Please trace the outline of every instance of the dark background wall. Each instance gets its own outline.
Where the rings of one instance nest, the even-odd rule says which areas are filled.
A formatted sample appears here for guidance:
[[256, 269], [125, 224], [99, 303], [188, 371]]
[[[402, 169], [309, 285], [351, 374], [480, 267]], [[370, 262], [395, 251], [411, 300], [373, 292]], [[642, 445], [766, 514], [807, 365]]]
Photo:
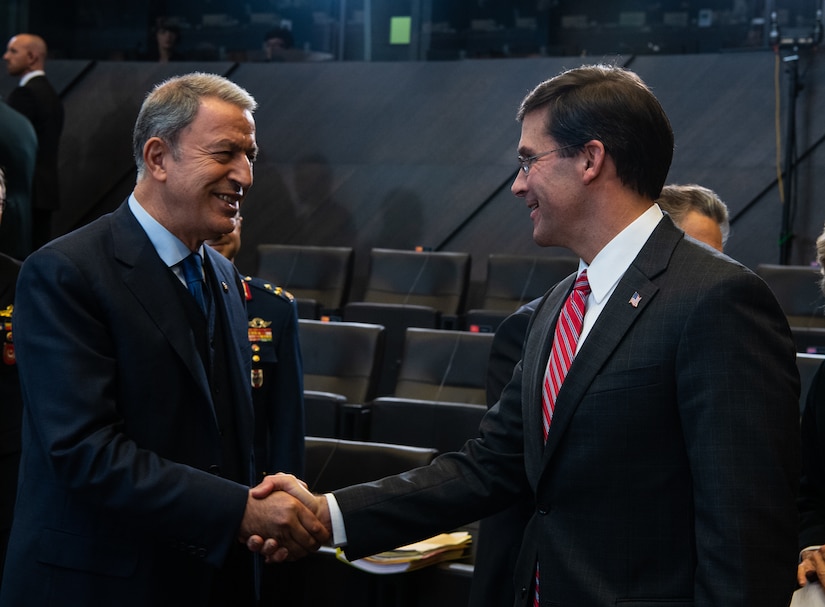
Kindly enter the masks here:
[[[473, 281], [483, 282], [487, 254], [497, 252], [540, 254], [531, 239], [531, 225], [526, 208], [508, 190], [514, 175], [519, 126], [513, 118], [520, 99], [538, 82], [585, 60], [578, 57], [443, 62], [266, 64], [221, 62], [165, 64], [55, 60], [47, 64], [49, 75], [63, 96], [67, 116], [60, 161], [64, 206], [56, 216], [57, 230], [65, 233], [116, 207], [130, 192], [135, 179], [130, 147], [131, 128], [143, 97], [155, 83], [171, 75], [198, 69], [224, 74], [249, 90], [261, 103], [256, 115], [261, 153], [255, 169], [255, 184], [244, 206], [244, 246], [237, 265], [246, 274], [256, 271], [255, 245], [267, 242], [355, 246], [358, 277], [364, 277], [369, 247], [411, 248], [419, 244], [439, 250], [469, 251], [473, 257]], [[727, 252], [747, 265], [778, 262], [782, 205], [777, 183], [777, 159], [781, 160], [789, 93], [785, 55], [761, 52], [611, 58], [636, 70], [654, 90], [670, 117], [677, 137], [670, 182], [697, 182], [715, 189], [729, 206], [734, 221]], [[799, 59], [802, 86], [797, 103], [797, 202], [792, 214], [791, 263], [808, 264], [814, 259], [814, 241], [825, 221], [824, 116], [825, 67], [815, 51], [807, 51]], [[0, 94], [6, 94], [16, 82], [9, 77], [0, 78]]]

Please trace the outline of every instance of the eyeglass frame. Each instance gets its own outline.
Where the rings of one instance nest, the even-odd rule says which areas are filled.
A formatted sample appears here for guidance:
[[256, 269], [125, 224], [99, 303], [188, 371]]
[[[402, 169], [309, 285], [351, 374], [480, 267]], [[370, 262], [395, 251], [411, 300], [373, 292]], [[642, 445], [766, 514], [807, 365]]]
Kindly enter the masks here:
[[581, 146], [583, 144], [570, 144], [552, 150], [544, 151], [525, 158], [520, 155], [517, 157], [520, 170], [524, 173], [525, 176], [528, 176], [530, 170], [535, 163], [542, 158], [551, 154], [568, 148]]
[[7, 202], [7, 198], [3, 196], [4, 197], [0, 197], [0, 213], [3, 213], [5, 209]]

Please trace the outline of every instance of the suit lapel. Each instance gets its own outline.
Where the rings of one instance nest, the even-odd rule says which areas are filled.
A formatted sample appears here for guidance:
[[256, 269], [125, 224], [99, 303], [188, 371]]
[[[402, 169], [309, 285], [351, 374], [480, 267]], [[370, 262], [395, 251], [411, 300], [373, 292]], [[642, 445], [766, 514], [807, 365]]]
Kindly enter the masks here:
[[[632, 327], [655, 298], [659, 288], [652, 280], [666, 269], [674, 248], [683, 235], [673, 225], [669, 217], [664, 217], [619, 282], [574, 360], [559, 392], [549, 435], [542, 457], [543, 461], [542, 469], [546, 471], [548, 462], [561, 442], [566, 429], [596, 376]], [[535, 369], [536, 376], [543, 374], [549, 354], [550, 344], [544, 355], [542, 369]], [[540, 424], [536, 424], [538, 431], [533, 433], [540, 437], [541, 431]], [[555, 328], [556, 311], [553, 317], [551, 330]], [[547, 338], [548, 343], [552, 340], [552, 331]], [[540, 403], [541, 395], [539, 391], [536, 402]], [[540, 415], [538, 408], [535, 415]]]
[[548, 361], [557, 320], [562, 306], [572, 289], [577, 274], [572, 274], [557, 285], [547, 296], [534, 313], [528, 332], [524, 357], [526, 361], [537, 361], [535, 371], [523, 375], [525, 381], [522, 399], [522, 408], [523, 414], [528, 422], [524, 424], [525, 432], [525, 448], [528, 461], [540, 461], [544, 450], [544, 441], [541, 420], [541, 409], [543, 377]]
[[214, 250], [206, 246], [203, 251], [212, 271], [210, 288], [218, 306], [218, 311], [222, 310], [228, 349], [228, 363], [232, 365], [230, 372], [235, 393], [235, 413], [240, 437], [247, 436], [252, 437], [254, 433], [254, 415], [251, 398], [251, 354], [248, 349], [247, 317], [245, 308], [242, 303], [239, 287], [239, 276], [233, 266]]
[[[208, 380], [185, 312], [181, 306], [169, 304], [178, 300], [179, 294], [174, 291], [174, 283], [169, 280], [169, 269], [160, 258], [140, 225], [124, 203], [112, 216], [112, 233], [115, 258], [123, 265], [123, 279], [126, 286], [140, 303], [148, 316], [165, 337], [189, 370], [207, 402], [212, 403]], [[212, 414], [216, 424], [214, 405], [212, 405]]]

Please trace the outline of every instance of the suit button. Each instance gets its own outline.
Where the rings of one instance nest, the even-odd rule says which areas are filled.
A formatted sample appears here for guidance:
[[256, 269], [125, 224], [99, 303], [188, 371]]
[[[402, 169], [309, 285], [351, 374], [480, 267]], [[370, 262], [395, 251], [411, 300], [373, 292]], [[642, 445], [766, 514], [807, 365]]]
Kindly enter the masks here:
[[526, 587], [522, 587], [520, 590], [520, 598], [524, 599], [527, 595], [527, 589]]
[[213, 465], [209, 466], [208, 471], [209, 473], [217, 476], [220, 475], [220, 467], [216, 465]]

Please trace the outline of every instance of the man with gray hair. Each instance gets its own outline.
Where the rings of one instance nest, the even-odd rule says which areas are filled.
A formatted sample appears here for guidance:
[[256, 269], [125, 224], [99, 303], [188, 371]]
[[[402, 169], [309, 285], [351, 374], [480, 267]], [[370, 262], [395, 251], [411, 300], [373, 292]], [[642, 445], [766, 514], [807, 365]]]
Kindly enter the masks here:
[[250, 389], [250, 353], [240, 277], [232, 264], [203, 243], [233, 230], [239, 208], [253, 182], [253, 165], [257, 152], [254, 118], [255, 100], [243, 89], [218, 75], [190, 74], [162, 82], [145, 99], [134, 129], [134, 151], [139, 175], [132, 195], [114, 212], [52, 242], [30, 256], [21, 271], [15, 309], [16, 352], [24, 396], [23, 445], [18, 499], [5, 569], [0, 605], [118, 606], [255, 605], [258, 579], [255, 557], [238, 542], [253, 533], [273, 533], [285, 546], [277, 558], [297, 558], [327, 540], [327, 533], [310, 511], [284, 492], [262, 499], [252, 498], [254, 421]]

